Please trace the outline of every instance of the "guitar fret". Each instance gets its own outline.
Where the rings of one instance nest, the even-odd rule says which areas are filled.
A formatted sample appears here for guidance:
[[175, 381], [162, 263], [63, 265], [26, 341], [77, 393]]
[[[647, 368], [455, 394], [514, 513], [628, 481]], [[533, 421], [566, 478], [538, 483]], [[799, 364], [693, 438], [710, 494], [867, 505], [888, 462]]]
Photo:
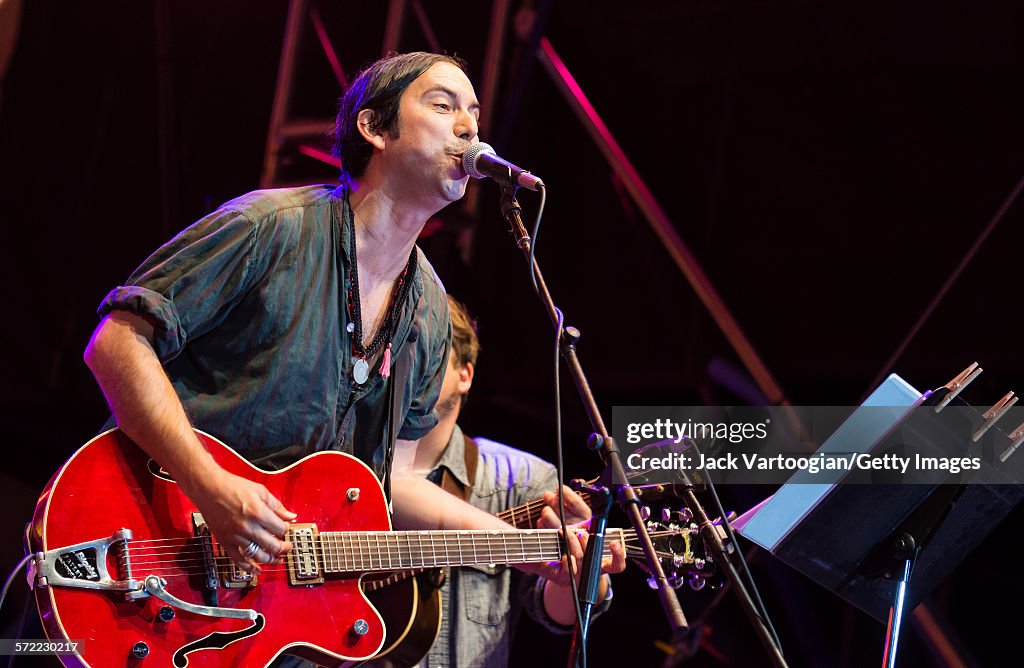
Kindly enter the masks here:
[[[561, 550], [556, 531], [549, 529], [503, 530], [381, 531], [359, 531], [325, 532], [318, 534], [313, 546], [322, 569], [325, 573], [390, 571], [399, 572], [417, 569], [478, 564], [534, 562], [560, 558]], [[610, 544], [615, 541], [623, 541], [628, 532], [620, 530], [608, 530], [604, 555], [610, 554]]]

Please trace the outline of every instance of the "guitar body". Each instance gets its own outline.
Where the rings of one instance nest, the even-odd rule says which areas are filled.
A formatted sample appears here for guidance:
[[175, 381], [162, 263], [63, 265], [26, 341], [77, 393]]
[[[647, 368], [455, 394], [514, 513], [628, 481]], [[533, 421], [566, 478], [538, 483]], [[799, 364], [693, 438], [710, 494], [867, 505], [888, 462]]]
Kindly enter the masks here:
[[367, 597], [380, 614], [385, 624], [386, 636], [383, 649], [379, 655], [365, 666], [369, 668], [408, 668], [416, 665], [426, 657], [437, 638], [440, 627], [442, 611], [440, 592], [440, 585], [436, 583], [436, 571], [432, 570], [401, 579], [397, 582], [367, 593]]
[[[113, 429], [87, 443], [53, 477], [38, 502], [29, 537], [34, 552], [45, 552], [105, 538], [126, 527], [133, 533], [127, 549], [133, 581], [141, 581], [151, 574], [163, 578], [165, 592], [190, 604], [256, 611], [256, 620], [208, 616], [174, 607], [172, 620], [162, 622], [159, 613], [168, 603], [146, 594], [129, 601], [125, 592], [64, 586], [36, 586], [35, 594], [44, 628], [49, 638], [84, 641], [81, 656], [61, 656], [65, 666], [126, 666], [183, 667], [266, 666], [280, 653], [294, 653], [326, 665], [352, 666], [380, 651], [386, 634], [382, 619], [361, 592], [358, 573], [329, 577], [317, 584], [291, 584], [286, 565], [266, 565], [253, 587], [217, 588], [215, 602], [211, 601], [193, 527], [193, 506], [176, 485], [124, 433]], [[391, 528], [382, 488], [371, 470], [352, 456], [326, 451], [306, 458], [284, 470], [271, 473], [257, 469], [215, 438], [199, 433], [202, 442], [224, 469], [263, 484], [297, 516], [298, 523], [315, 523], [320, 530], [387, 531]], [[88, 549], [58, 553], [62, 573], [84, 582], [97, 579], [97, 563], [88, 563]], [[111, 580], [123, 580], [125, 571], [117, 564], [118, 552], [112, 549], [105, 557]], [[131, 653], [138, 643], [145, 643], [146, 658], [135, 658]], [[346, 491], [358, 488], [358, 500], [351, 501]]]

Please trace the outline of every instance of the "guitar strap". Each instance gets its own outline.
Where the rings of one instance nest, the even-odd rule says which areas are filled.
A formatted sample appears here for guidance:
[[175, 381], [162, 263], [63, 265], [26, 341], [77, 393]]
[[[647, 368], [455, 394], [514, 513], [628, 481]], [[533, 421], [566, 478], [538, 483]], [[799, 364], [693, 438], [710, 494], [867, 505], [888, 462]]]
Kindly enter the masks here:
[[399, 388], [406, 388], [412, 364], [413, 352], [413, 346], [408, 344], [414, 343], [418, 337], [418, 330], [414, 327], [410, 330], [407, 340], [407, 344], [402, 346], [402, 352], [396, 356], [388, 382], [387, 399], [388, 405], [387, 409], [389, 418], [386, 430], [387, 438], [387, 451], [384, 463], [383, 484], [385, 495], [391, 511], [391, 473], [393, 461], [395, 444], [404, 416], [401, 411], [404, 403], [398, 395]]
[[463, 433], [464, 445], [464, 452], [467, 475], [470, 484], [465, 486], [451, 474], [447, 467], [443, 471], [440, 486], [449, 493], [468, 502], [475, 480], [479, 457], [479, 450], [475, 441]]

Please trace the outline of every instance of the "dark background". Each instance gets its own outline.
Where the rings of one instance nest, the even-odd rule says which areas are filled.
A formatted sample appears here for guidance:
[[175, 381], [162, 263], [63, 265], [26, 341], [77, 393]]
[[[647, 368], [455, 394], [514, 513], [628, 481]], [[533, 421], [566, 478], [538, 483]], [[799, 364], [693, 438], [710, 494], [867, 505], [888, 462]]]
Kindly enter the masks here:
[[[858, 405], [882, 371], [895, 371], [920, 389], [936, 388], [976, 359], [987, 371], [966, 393], [975, 405], [990, 405], [1024, 378], [1024, 357], [1017, 352], [1018, 285], [1024, 204], [1013, 203], [890, 369], [884, 366], [1024, 175], [1024, 11], [1018, 2], [891, 2], [711, 1], [628, 3], [603, 1], [554, 3], [546, 34], [661, 204], [792, 403], [799, 405]], [[27, 2], [0, 99], [0, 218], [3, 224], [2, 432], [5, 449], [0, 474], [4, 503], [0, 560], [6, 572], [19, 559], [22, 529], [47, 478], [106, 419], [105, 403], [80, 359], [100, 300], [160, 243], [225, 200], [258, 187], [287, 9], [286, 2], [60, 2]], [[543, 70], [535, 66], [522, 99], [510, 94], [510, 82], [529, 59], [510, 28], [495, 121], [481, 131], [504, 155], [542, 175], [551, 190], [537, 256], [568, 322], [583, 331], [579, 354], [607, 419], [612, 406], [742, 402], [710, 369], [743, 366]], [[482, 183], [480, 219], [458, 247], [459, 212], [442, 212], [446, 225], [423, 243], [447, 286], [479, 316], [484, 349], [464, 423], [469, 431], [555, 458], [550, 329], [497, 211], [496, 188]], [[1012, 616], [995, 612], [1024, 595], [1018, 567], [1024, 518], [1018, 510], [993, 532], [934, 595], [932, 603], [981, 666], [1020, 665]], [[878, 663], [883, 627], [763, 554], [754, 569], [793, 666], [866, 666]], [[658, 665], [668, 631], [655, 598], [636, 570], [618, 577], [613, 610], [594, 627], [593, 665]], [[387, 3], [316, 3], [348, 76], [380, 55]], [[490, 5], [428, 2], [422, 3], [443, 48], [467, 58], [479, 90]], [[710, 618], [710, 645], [691, 665], [761, 666], [768, 663], [734, 599], [728, 598]], [[299, 116], [332, 117], [340, 90], [310, 35], [300, 53], [294, 112]], [[563, 381], [567, 473], [595, 475], [598, 463], [582, 446], [589, 428], [568, 378]], [[562, 647], [529, 624], [520, 627], [518, 660], [559, 665]], [[289, 168], [292, 177], [331, 182], [334, 170], [301, 156]], [[931, 659], [908, 626], [903, 665], [928, 665]], [[723, 490], [727, 505], [741, 511], [771, 490]], [[400, 49], [427, 47], [410, 10]], [[19, 580], [2, 614], [5, 638], [26, 588]], [[686, 614], [696, 617], [711, 594], [679, 590]], [[537, 199], [525, 193], [520, 200], [531, 215]], [[512, 1], [513, 14], [532, 4]]]

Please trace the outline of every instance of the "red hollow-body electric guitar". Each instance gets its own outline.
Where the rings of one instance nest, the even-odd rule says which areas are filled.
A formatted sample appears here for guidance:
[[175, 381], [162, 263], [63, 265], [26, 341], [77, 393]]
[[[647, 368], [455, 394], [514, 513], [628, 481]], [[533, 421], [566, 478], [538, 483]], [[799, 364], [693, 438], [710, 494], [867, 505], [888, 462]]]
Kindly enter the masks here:
[[281, 653], [297, 654], [325, 665], [353, 666], [375, 655], [384, 643], [385, 629], [380, 615], [363, 595], [359, 578], [368, 573], [472, 564], [545, 562], [561, 558], [557, 530], [461, 531], [392, 531], [382, 488], [371, 470], [357, 459], [339, 452], [318, 452], [277, 473], [258, 470], [217, 440], [200, 432], [202, 442], [224, 469], [262, 484], [298, 516], [286, 536], [294, 545], [284, 564], [267, 566], [254, 577], [235, 568], [209, 533], [203, 519], [171, 478], [123, 433], [113, 429], [85, 444], [54, 476], [40, 498], [29, 532], [35, 595], [45, 631], [50, 638], [82, 641], [80, 654], [60, 657], [66, 666], [151, 666], [163, 668], [242, 666], [266, 666]]

